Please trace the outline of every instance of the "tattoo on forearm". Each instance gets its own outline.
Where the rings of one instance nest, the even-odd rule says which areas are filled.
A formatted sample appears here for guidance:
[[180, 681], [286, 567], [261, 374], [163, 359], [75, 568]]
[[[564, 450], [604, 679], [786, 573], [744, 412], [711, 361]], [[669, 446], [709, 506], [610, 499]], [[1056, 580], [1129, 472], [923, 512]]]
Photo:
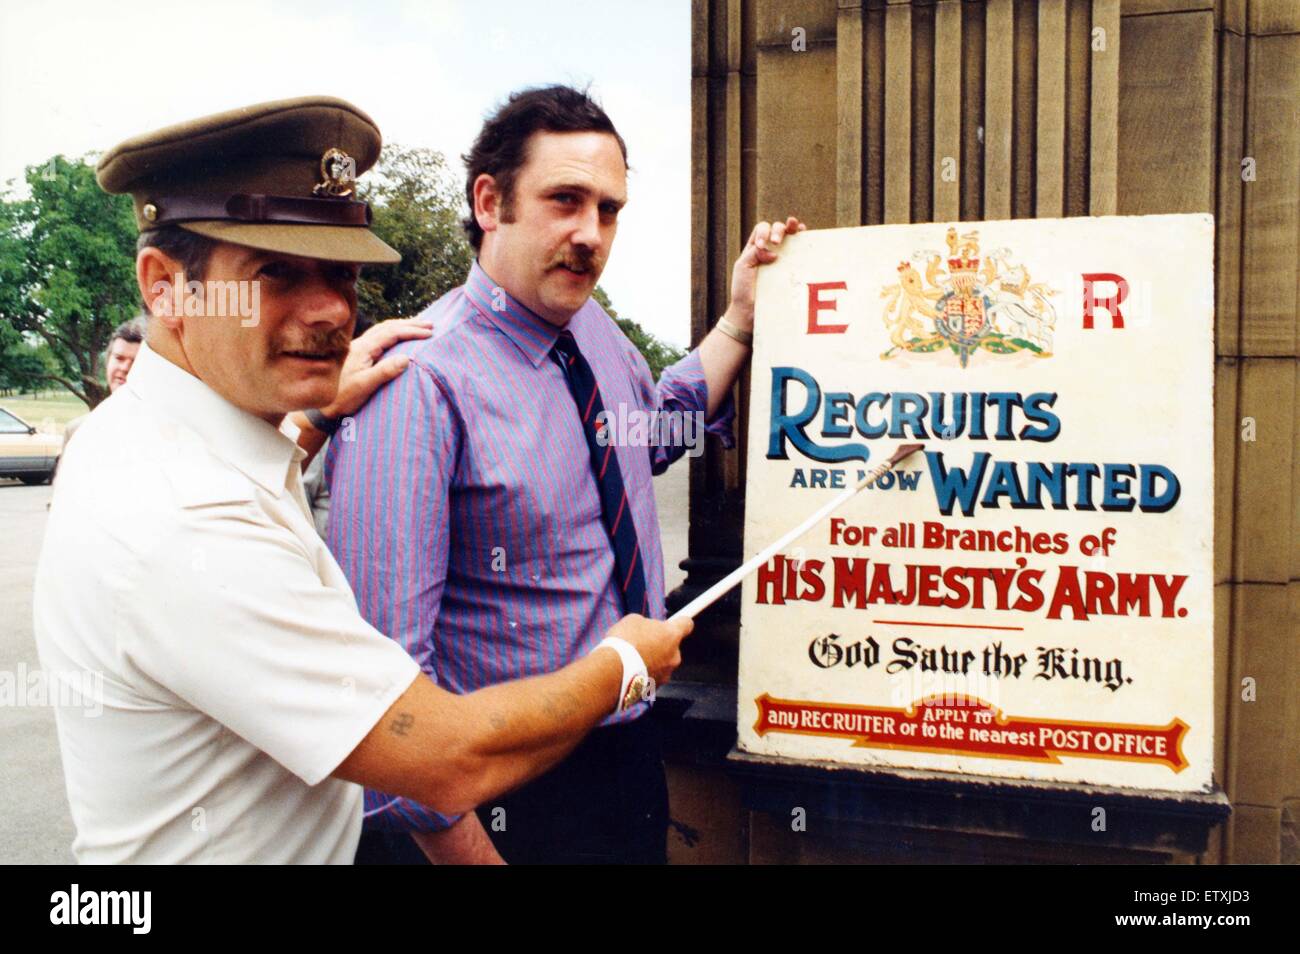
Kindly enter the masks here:
[[556, 691], [546, 694], [543, 703], [543, 710], [554, 722], [562, 722], [581, 706], [576, 693], [565, 691]]
[[409, 730], [414, 724], [415, 720], [413, 715], [408, 712], [402, 712], [391, 722], [389, 728], [392, 733], [401, 736], [406, 736]]

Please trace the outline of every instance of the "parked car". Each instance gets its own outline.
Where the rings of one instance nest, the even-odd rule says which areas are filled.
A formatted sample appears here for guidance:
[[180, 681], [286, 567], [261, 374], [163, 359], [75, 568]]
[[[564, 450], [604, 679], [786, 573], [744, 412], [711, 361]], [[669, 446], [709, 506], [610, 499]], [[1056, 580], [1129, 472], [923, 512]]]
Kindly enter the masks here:
[[7, 410], [0, 408], [0, 478], [7, 477], [17, 478], [26, 484], [33, 485], [48, 482], [54, 474], [62, 448], [63, 441], [60, 435], [42, 432]]

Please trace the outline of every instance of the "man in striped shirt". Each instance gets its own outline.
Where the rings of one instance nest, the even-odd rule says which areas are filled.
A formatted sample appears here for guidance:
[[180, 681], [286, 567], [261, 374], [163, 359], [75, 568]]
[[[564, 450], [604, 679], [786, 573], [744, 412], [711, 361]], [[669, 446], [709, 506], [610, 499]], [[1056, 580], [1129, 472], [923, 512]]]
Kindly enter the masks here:
[[[557, 668], [589, 651], [624, 611], [664, 617], [663, 560], [651, 479], [685, 451], [685, 441], [630, 440], [626, 417], [668, 412], [710, 422], [706, 428], [730, 443], [730, 389], [749, 354], [755, 271], [797, 221], [757, 226], [733, 271], [732, 303], [719, 327], [655, 384], [644, 359], [591, 296], [608, 257], [626, 197], [626, 146], [606, 114], [585, 94], [565, 86], [516, 92], [485, 125], [467, 158], [468, 233], [478, 257], [464, 283], [424, 312], [434, 323], [434, 339], [397, 346], [411, 361], [408, 372], [383, 389], [356, 415], [351, 440], [334, 439], [326, 465], [333, 505], [327, 541], [353, 585], [361, 612], [376, 628], [396, 639], [444, 687], [456, 693]], [[367, 791], [367, 826], [358, 860], [398, 860], [410, 832], [428, 857], [442, 862], [664, 862], [668, 792], [646, 701], [608, 721], [554, 770], [517, 792], [456, 819], [409, 800]]]

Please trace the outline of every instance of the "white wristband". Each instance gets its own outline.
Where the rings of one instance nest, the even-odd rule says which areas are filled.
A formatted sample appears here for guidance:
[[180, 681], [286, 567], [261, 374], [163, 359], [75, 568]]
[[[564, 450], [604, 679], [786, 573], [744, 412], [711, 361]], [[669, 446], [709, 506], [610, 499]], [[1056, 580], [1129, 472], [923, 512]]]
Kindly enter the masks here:
[[622, 638], [607, 635], [595, 648], [608, 647], [617, 652], [622, 662], [622, 676], [616, 712], [622, 712], [641, 701], [653, 702], [655, 693], [655, 682], [649, 675], [644, 661], [635, 647]]
[[715, 326], [720, 332], [748, 347], [752, 347], [753, 337], [752, 332], [743, 330], [724, 315], [718, 319]]

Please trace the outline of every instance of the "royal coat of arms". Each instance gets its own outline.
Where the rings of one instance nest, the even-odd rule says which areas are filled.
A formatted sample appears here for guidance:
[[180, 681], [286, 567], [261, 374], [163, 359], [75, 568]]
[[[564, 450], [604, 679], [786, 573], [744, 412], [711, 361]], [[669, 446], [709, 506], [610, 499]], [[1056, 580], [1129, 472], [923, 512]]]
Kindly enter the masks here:
[[[898, 282], [883, 288], [880, 297], [888, 299], [882, 317], [893, 346], [881, 356], [892, 358], [902, 352], [927, 353], [949, 350], [955, 353], [964, 369], [977, 350], [999, 355], [1027, 351], [1039, 357], [1051, 357], [1056, 314], [1049, 298], [1059, 292], [1031, 279], [1027, 267], [1014, 261], [1010, 248], [999, 248], [981, 259], [977, 229], [961, 235], [951, 226], [946, 234], [947, 259], [935, 250], [917, 249], [910, 260], [898, 264]], [[924, 277], [913, 263], [924, 265]]]

